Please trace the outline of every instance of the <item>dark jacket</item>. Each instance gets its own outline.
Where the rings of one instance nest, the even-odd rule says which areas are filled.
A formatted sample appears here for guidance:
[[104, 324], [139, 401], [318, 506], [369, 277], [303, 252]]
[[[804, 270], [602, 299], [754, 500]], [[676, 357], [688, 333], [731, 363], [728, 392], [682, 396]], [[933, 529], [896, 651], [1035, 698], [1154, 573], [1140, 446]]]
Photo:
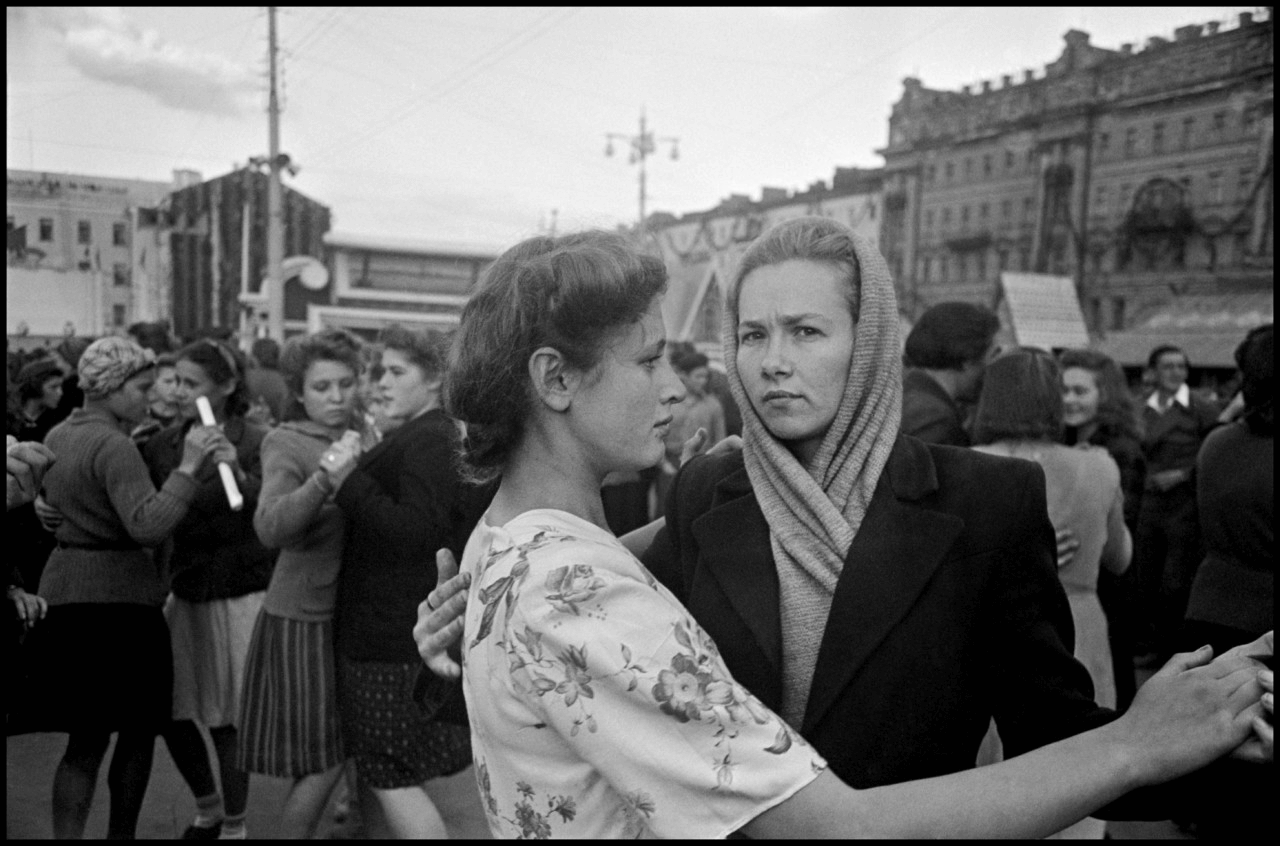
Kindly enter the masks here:
[[[801, 732], [849, 785], [864, 788], [970, 769], [993, 715], [1008, 757], [1106, 722], [1113, 714], [1095, 704], [1089, 674], [1072, 656], [1074, 623], [1055, 570], [1054, 533], [1047, 516], [1043, 470], [1031, 462], [989, 456], [903, 437], [897, 442], [840, 576], [819, 654]], [[680, 598], [715, 641], [735, 678], [776, 711], [781, 705], [779, 586], [771, 553], [768, 526], [739, 455], [691, 460], [679, 473], [666, 511], [667, 525], [645, 557], [645, 564]]]
[[963, 418], [957, 405], [944, 388], [926, 373], [915, 369], [908, 369], [903, 376], [903, 407], [900, 431], [929, 443], [957, 446], [970, 446], [970, 438], [963, 426]]
[[1144, 428], [1142, 446], [1146, 459], [1148, 475], [1171, 469], [1192, 470], [1203, 439], [1218, 425], [1219, 408], [1192, 392], [1190, 396], [1190, 407], [1184, 407], [1176, 403], [1162, 414], [1145, 405], [1142, 411]]
[[491, 500], [495, 489], [476, 489], [462, 482], [455, 462], [459, 438], [455, 423], [438, 408], [409, 421], [364, 455], [338, 490], [334, 500], [346, 516], [347, 526], [335, 613], [336, 649], [352, 660], [409, 663], [420, 661], [412, 633], [419, 605], [437, 583], [436, 550], [448, 547], [459, 561], [469, 535]]
[[[1036, 463], [930, 444], [903, 435], [896, 443], [840, 576], [820, 649], [801, 734], [828, 760], [833, 772], [853, 787], [866, 788], [971, 769], [991, 718], [997, 723], [1007, 758], [1114, 720], [1115, 712], [1095, 704], [1089, 672], [1072, 657], [1074, 633], [1070, 608], [1057, 576], [1054, 531], [1048, 518], [1043, 470]], [[691, 459], [678, 473], [666, 510], [666, 524], [644, 557], [644, 564], [682, 601], [715, 642], [734, 678], [776, 711], [781, 705], [779, 588], [766, 523], [739, 454]], [[1180, 802], [1190, 803], [1216, 766], [1195, 777], [1134, 792], [1094, 814], [1106, 818], [1167, 819]]]
[[[238, 597], [267, 589], [276, 553], [261, 543], [253, 527], [253, 518], [262, 484], [260, 446], [268, 430], [257, 424], [233, 416], [223, 427], [224, 434], [236, 449], [238, 465], [246, 477], [237, 483], [245, 503], [239, 512], [231, 512], [216, 466], [206, 461], [197, 474], [198, 491], [185, 517], [179, 524], [167, 549], [172, 593], [191, 603]], [[152, 436], [141, 449], [154, 484], [159, 486], [181, 462], [184, 439], [193, 421], [187, 421], [166, 428]]]
[[1235, 422], [1210, 433], [1199, 453], [1196, 472], [1198, 513], [1207, 555], [1195, 574], [1186, 618], [1233, 628], [1257, 636], [1273, 628], [1275, 559], [1274, 522], [1274, 438], [1251, 432], [1245, 424]]

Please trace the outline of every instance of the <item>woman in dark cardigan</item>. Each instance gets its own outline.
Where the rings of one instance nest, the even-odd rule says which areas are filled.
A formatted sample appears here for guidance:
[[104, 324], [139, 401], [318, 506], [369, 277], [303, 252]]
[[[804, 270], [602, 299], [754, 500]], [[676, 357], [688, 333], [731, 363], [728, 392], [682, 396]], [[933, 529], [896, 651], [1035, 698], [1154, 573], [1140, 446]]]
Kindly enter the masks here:
[[[244, 357], [230, 346], [209, 338], [184, 347], [172, 360], [176, 380], [173, 395], [180, 422], [153, 434], [143, 448], [143, 456], [157, 485], [178, 464], [184, 434], [199, 422], [196, 399], [205, 396], [224, 434], [236, 450], [238, 487], [245, 501], [241, 510], [232, 512], [216, 468], [207, 465], [196, 478], [199, 487], [188, 514], [177, 527], [168, 559], [173, 594], [167, 612], [174, 655], [173, 720], [162, 733], [172, 756], [196, 798], [197, 816], [184, 838], [242, 837], [250, 775], [234, 765], [244, 669], [249, 643], [276, 555], [261, 543], [254, 530], [253, 518], [262, 484], [260, 448], [268, 429], [245, 418], [249, 406]], [[219, 792], [197, 722], [208, 728], [218, 760], [221, 788]]]
[[468, 728], [425, 717], [411, 697], [420, 663], [412, 633], [418, 606], [436, 582], [435, 550], [446, 547], [458, 556], [490, 498], [463, 484], [455, 464], [459, 429], [441, 408], [442, 341], [434, 335], [390, 325], [380, 336], [382, 375], [378, 384], [388, 418], [404, 422], [364, 456], [337, 446], [338, 459], [329, 474], [348, 524], [335, 613], [335, 635], [339, 669], [339, 705], [348, 753], [354, 758], [362, 789], [371, 789], [394, 838], [447, 837], [444, 823], [422, 785], [426, 780], [459, 772], [471, 762]]

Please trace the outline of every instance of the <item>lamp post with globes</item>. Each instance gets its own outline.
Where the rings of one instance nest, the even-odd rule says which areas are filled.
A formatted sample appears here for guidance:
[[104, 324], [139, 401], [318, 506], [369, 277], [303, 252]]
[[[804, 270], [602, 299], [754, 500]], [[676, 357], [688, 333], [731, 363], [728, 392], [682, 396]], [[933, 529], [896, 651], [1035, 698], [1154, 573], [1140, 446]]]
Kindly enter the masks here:
[[638, 233], [642, 239], [645, 234], [647, 188], [646, 183], [646, 158], [657, 151], [659, 143], [671, 144], [671, 160], [678, 160], [678, 137], [657, 137], [647, 128], [645, 112], [642, 107], [639, 124], [640, 130], [637, 135], [628, 135], [617, 133], [607, 133], [606, 156], [612, 156], [614, 151], [613, 141], [620, 141], [629, 146], [629, 164], [639, 164], [639, 212]]

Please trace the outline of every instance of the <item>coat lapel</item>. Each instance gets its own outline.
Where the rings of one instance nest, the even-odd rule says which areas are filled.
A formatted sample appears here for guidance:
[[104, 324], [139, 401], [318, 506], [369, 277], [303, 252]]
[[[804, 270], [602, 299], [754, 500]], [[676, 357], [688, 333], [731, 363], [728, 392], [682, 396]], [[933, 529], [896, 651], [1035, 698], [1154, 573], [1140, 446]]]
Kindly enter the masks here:
[[864, 520], [851, 546], [833, 598], [830, 615], [819, 652], [802, 731], [806, 734], [820, 721], [865, 662], [916, 601], [965, 525], [961, 518], [928, 509], [915, 501], [937, 489], [936, 473], [926, 446], [914, 439], [899, 438]]
[[722, 480], [717, 486], [711, 508], [692, 523], [691, 530], [698, 543], [700, 557], [735, 611], [752, 633], [757, 645], [776, 675], [781, 670], [781, 635], [778, 582], [772, 556], [768, 525], [761, 511], [744, 468]]

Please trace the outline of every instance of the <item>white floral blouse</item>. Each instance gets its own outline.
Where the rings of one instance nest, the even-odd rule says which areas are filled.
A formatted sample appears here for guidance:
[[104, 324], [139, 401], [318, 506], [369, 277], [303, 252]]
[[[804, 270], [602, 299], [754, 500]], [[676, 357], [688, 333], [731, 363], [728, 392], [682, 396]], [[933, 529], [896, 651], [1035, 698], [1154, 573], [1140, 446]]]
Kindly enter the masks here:
[[514, 838], [723, 837], [810, 783], [826, 766], [825, 760], [783, 721], [732, 679], [714, 644], [684, 608], [613, 535], [586, 521], [559, 510], [532, 510], [497, 528], [482, 520], [468, 541], [461, 567], [473, 576], [463, 646], [464, 684], [478, 784], [493, 835]]

